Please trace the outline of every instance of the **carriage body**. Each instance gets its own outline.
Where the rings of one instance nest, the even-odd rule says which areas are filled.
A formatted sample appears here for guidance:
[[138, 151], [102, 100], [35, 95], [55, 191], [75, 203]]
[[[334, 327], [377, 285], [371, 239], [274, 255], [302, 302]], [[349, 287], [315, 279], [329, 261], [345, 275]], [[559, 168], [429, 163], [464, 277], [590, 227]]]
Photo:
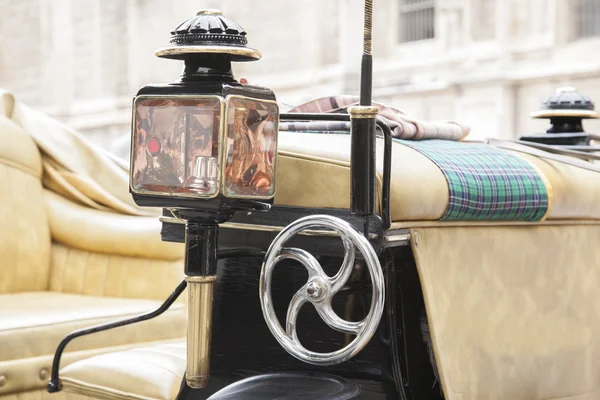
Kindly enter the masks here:
[[[394, 126], [367, 103], [343, 113], [279, 113], [272, 91], [236, 82], [229, 63], [257, 58], [256, 51], [246, 48], [241, 28], [225, 19], [220, 44], [214, 33], [191, 29], [222, 17], [216, 12], [203, 12], [173, 31], [172, 47], [159, 50], [158, 55], [186, 61], [182, 81], [168, 85], [150, 85], [141, 89], [134, 101], [131, 192], [137, 205], [161, 207], [162, 241], [185, 244], [189, 310], [187, 348], [181, 347], [177, 372], [153, 378], [163, 366], [152, 361], [132, 372], [119, 369], [119, 360], [132, 354], [118, 354], [101, 360], [113, 366], [86, 383], [71, 377], [94, 365], [94, 359], [66, 367], [61, 383], [57, 369], [66, 343], [80, 335], [94, 333], [94, 329], [72, 335], [59, 347], [49, 391], [65, 389], [101, 397], [168, 400], [281, 398], [376, 399], [475, 399], [534, 398], [589, 399], [600, 393], [600, 375], [595, 338], [600, 331], [597, 315], [600, 253], [595, 245], [600, 239], [600, 175], [589, 154], [558, 147], [501, 141], [483, 143], [452, 140], [405, 140], [394, 136]], [[272, 106], [255, 124], [271, 121], [270, 135], [276, 142], [230, 157], [227, 145], [236, 150], [236, 135], [227, 143], [228, 105], [232, 97]], [[213, 119], [206, 135], [190, 135], [187, 115], [184, 135], [156, 134], [142, 127], [140, 107], [190, 107], [187, 100], [205, 101]], [[228, 193], [229, 164], [251, 153], [267, 163], [262, 172], [255, 162], [242, 163], [239, 183], [245, 191]], [[326, 296], [333, 313], [322, 311], [318, 286], [306, 287], [318, 277], [317, 270], [333, 281], [342, 273], [346, 279]], [[348, 256], [350, 237], [361, 237], [352, 244], [368, 250]], [[162, 307], [168, 307], [186, 286], [183, 282]], [[310, 221], [308, 228], [292, 229], [300, 221]], [[248, 114], [240, 120], [249, 127]], [[342, 356], [338, 349], [352, 349]], [[199, 143], [198, 152], [188, 151]]]

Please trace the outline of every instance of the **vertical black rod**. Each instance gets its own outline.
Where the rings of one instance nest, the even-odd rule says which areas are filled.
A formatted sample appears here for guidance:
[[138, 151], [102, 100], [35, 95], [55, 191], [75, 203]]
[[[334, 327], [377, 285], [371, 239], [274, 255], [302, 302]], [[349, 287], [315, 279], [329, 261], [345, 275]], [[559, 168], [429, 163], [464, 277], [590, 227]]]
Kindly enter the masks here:
[[352, 212], [358, 215], [369, 215], [375, 212], [375, 146], [375, 134], [376, 120], [374, 116], [373, 118], [351, 118], [351, 208]]
[[186, 242], [185, 257], [185, 274], [188, 276], [212, 276], [216, 275], [218, 226], [214, 222], [202, 223], [194, 221], [189, 221], [186, 225], [186, 233], [185, 238]]
[[372, 103], [372, 56], [369, 54], [363, 54], [362, 58], [361, 67], [360, 97], [360, 105], [365, 106], [370, 106]]
[[377, 110], [371, 107], [372, 99], [372, 57], [371, 53], [372, 33], [372, 0], [365, 0], [364, 7], [364, 31], [363, 52], [361, 68], [360, 99], [360, 106], [349, 110], [351, 117], [351, 211], [356, 214], [366, 216], [374, 214], [375, 210], [375, 176], [376, 172], [375, 163], [376, 159], [375, 144], [375, 134]]

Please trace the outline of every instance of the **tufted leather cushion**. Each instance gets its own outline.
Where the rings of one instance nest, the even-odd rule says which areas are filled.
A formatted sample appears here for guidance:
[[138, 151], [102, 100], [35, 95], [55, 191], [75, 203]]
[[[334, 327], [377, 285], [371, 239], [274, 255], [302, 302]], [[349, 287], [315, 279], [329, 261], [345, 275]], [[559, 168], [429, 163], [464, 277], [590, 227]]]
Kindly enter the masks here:
[[[82, 250], [66, 246], [59, 243], [52, 244], [51, 260], [50, 290], [59, 292], [85, 295], [127, 298], [152, 299], [164, 301], [184, 277], [181, 259], [175, 261], [113, 255]], [[186, 297], [182, 295], [178, 301], [183, 301]]]
[[185, 372], [185, 341], [177, 343], [162, 344], [106, 354], [78, 361], [66, 367], [60, 371], [63, 388], [66, 392], [83, 394], [106, 400], [174, 400], [178, 392]]

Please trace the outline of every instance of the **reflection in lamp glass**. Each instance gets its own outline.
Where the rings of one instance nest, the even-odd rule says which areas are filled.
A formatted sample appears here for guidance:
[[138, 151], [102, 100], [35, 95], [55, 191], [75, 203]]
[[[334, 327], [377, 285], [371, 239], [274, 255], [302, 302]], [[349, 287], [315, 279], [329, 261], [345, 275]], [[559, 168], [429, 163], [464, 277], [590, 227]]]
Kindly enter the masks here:
[[218, 193], [218, 167], [221, 102], [217, 97], [212, 98], [181, 99], [173, 98], [139, 98], [135, 105], [132, 190], [168, 194], [181, 193], [212, 197]]
[[224, 195], [231, 197], [256, 197], [269, 198], [274, 195], [275, 186], [274, 182], [275, 176], [274, 169], [277, 145], [278, 105], [272, 102], [241, 98], [231, 98], [227, 106], [226, 127], [226, 157]]

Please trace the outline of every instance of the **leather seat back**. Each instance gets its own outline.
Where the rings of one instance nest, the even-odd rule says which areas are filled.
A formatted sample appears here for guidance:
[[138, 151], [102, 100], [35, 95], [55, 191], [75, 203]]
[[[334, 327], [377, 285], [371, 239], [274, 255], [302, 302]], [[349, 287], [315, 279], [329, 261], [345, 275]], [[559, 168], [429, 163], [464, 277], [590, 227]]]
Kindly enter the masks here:
[[0, 114], [0, 267], [2, 278], [0, 282], [0, 293], [10, 293], [28, 291], [44, 290], [48, 288], [50, 252], [51, 241], [41, 182], [42, 170], [41, 158], [38, 148], [30, 136], [14, 122]]

